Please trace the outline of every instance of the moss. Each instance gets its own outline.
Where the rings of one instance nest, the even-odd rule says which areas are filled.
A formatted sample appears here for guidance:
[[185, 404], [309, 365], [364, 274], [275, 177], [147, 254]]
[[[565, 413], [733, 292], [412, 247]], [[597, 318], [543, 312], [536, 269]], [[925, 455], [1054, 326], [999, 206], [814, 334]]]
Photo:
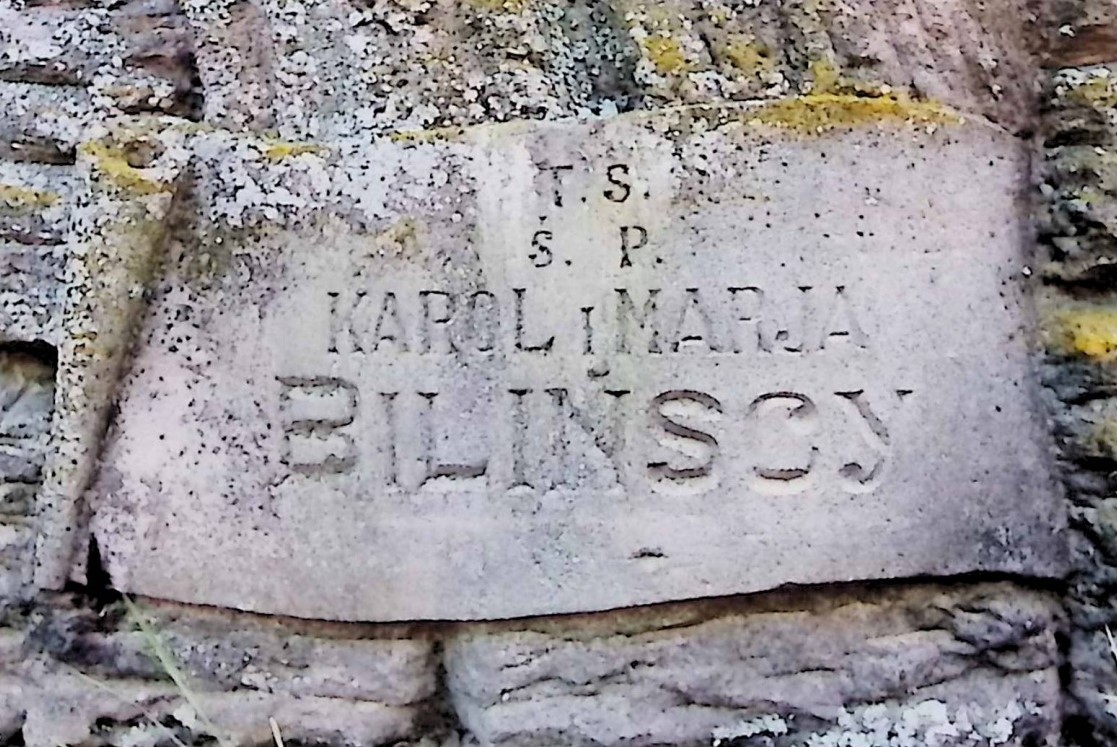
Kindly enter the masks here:
[[677, 40], [670, 37], [659, 35], [653, 35], [644, 39], [642, 43], [648, 58], [656, 69], [657, 73], [664, 76], [683, 71], [688, 67], [684, 52], [681, 45]]
[[803, 96], [764, 103], [746, 112], [745, 117], [749, 123], [789, 129], [806, 134], [816, 134], [839, 128], [851, 128], [879, 122], [903, 122], [920, 125], [946, 125], [963, 123], [963, 117], [941, 104], [933, 102], [920, 102], [893, 95], [867, 97], [839, 94], [811, 94]]
[[1117, 358], [1117, 308], [1085, 308], [1061, 312], [1056, 318], [1055, 335], [1048, 343], [1058, 352], [1082, 355], [1100, 362], [1106, 362]]
[[57, 204], [60, 200], [60, 196], [55, 192], [39, 190], [15, 185], [0, 184], [0, 201], [9, 207], [20, 210], [29, 210], [46, 208]]
[[122, 146], [96, 141], [81, 144], [78, 152], [91, 159], [96, 170], [111, 186], [134, 195], [148, 195], [172, 191], [172, 185], [149, 177], [142, 169], [132, 166], [128, 161], [127, 153]]
[[263, 153], [266, 159], [276, 162], [292, 157], [305, 154], [323, 154], [327, 149], [323, 146], [310, 143], [298, 143], [282, 141], [265, 141]]

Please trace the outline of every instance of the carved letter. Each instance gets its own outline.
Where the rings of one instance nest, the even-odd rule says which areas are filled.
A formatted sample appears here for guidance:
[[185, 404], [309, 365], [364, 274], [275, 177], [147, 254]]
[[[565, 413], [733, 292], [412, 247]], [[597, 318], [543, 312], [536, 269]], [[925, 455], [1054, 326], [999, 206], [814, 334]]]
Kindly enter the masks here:
[[[680, 352], [680, 347], [700, 343], [711, 352], [718, 352], [720, 348], [709, 313], [702, 302], [699, 289], [695, 288], [688, 288], [676, 322], [671, 348], [672, 352]], [[691, 317], [696, 320], [698, 329], [688, 329], [688, 321]]]
[[442, 478], [457, 482], [485, 477], [487, 470], [487, 460], [477, 464], [455, 464], [441, 463], [436, 456], [438, 440], [434, 424], [435, 413], [434, 402], [439, 393], [436, 392], [418, 392], [427, 401], [422, 419], [423, 462], [425, 466], [425, 473], [421, 486], [426, 486], [433, 481]]
[[[782, 349], [789, 352], [803, 352], [806, 348], [807, 329], [810, 324], [811, 314], [810, 300], [812, 287], [808, 286], [802, 286], [797, 289], [801, 292], [800, 301], [800, 312], [797, 322], [777, 326], [774, 336], [774, 342], [779, 343]], [[769, 343], [768, 348], [773, 347]]]
[[373, 352], [378, 351], [381, 343], [387, 341], [394, 343], [400, 352], [406, 352], [408, 348], [403, 325], [400, 318], [398, 302], [395, 294], [391, 292], [385, 292], [373, 333]]
[[[817, 407], [806, 395], [792, 392], [775, 392], [761, 395], [749, 405], [748, 417], [755, 441], [764, 441], [764, 454], [756, 455], [753, 468], [755, 490], [770, 495], [785, 495], [801, 492], [809, 487], [811, 475], [817, 456], [818, 449], [809, 439], [817, 430]], [[768, 464], [761, 463], [770, 459]]]
[[280, 387], [279, 399], [283, 437], [280, 461], [295, 472], [306, 475], [338, 474], [350, 471], [356, 463], [357, 455], [352, 437], [338, 430], [355, 422], [358, 405], [358, 390], [353, 384], [340, 378], [328, 377], [277, 377]]
[[[420, 352], [427, 353], [431, 352], [434, 347], [439, 347], [432, 342], [432, 325], [438, 325], [446, 331], [442, 338], [445, 342], [446, 353], [458, 352], [449, 328], [453, 324], [456, 302], [455, 296], [441, 291], [425, 290], [418, 292], [422, 308], [422, 322], [420, 330]], [[434, 312], [432, 308], [434, 299], [441, 299], [443, 303], [440, 311]]]
[[648, 233], [646, 229], [638, 225], [627, 225], [620, 228], [622, 258], [620, 262], [620, 267], [631, 267], [632, 263], [630, 255], [630, 252], [644, 247], [648, 242]]
[[554, 236], [553, 232], [549, 230], [537, 230], [532, 237], [532, 253], [527, 256], [532, 260], [534, 266], [538, 268], [542, 268], [550, 265], [553, 260], [553, 252], [545, 242], [553, 240]]
[[495, 349], [497, 342], [497, 337], [500, 327], [500, 314], [499, 301], [493, 293], [486, 291], [476, 291], [469, 298], [469, 312], [470, 326], [468, 331], [476, 351], [481, 353], [490, 352]]
[[[849, 392], [835, 392], [838, 397], [850, 403], [856, 414], [855, 420], [864, 440], [876, 454], [876, 461], [871, 467], [867, 467], [856, 461], [851, 461], [841, 466], [839, 473], [843, 481], [843, 486], [848, 492], [859, 493], [871, 492], [879, 484], [881, 475], [891, 449], [891, 436], [883, 421], [871, 408], [865, 396], [865, 391], [858, 390]], [[895, 392], [901, 405], [907, 395], [911, 394], [911, 390], [902, 389]]]
[[615, 289], [617, 297], [616, 318], [617, 352], [624, 353], [630, 352], [629, 341], [629, 336], [632, 320], [636, 323], [641, 331], [645, 331], [650, 326], [650, 335], [647, 349], [649, 353], [660, 354], [657, 306], [657, 297], [660, 289], [650, 289], [648, 298], [641, 311], [637, 312], [631, 298], [626, 289]]
[[678, 484], [710, 476], [720, 446], [714, 436], [674, 419], [668, 409], [673, 404], [674, 409], [688, 418], [711, 420], [722, 413], [721, 403], [711, 395], [702, 392], [687, 390], [675, 390], [659, 394], [652, 400], [650, 413], [653, 423], [673, 438], [660, 442], [662, 446], [669, 448], [688, 458], [692, 463], [688, 466], [672, 466], [666, 461], [648, 462], [649, 474], [658, 482], [668, 481]]
[[339, 292], [326, 292], [329, 299], [329, 329], [327, 353], [338, 353], [337, 343], [341, 327], [341, 321], [338, 306]]
[[398, 441], [395, 408], [395, 399], [399, 393], [393, 392], [386, 392], [380, 394], [384, 411], [387, 453], [386, 480], [388, 487], [399, 488], [397, 441]]
[[628, 177], [629, 173], [629, 167], [625, 164], [615, 164], [607, 167], [606, 175], [609, 183], [621, 189], [606, 188], [603, 194], [609, 200], [618, 203], [622, 203], [626, 201], [631, 193], [631, 183], [626, 180], [619, 179], [617, 175]]
[[619, 410], [620, 399], [631, 392], [624, 390], [606, 390], [605, 393], [613, 398], [608, 408], [608, 422], [605, 428], [598, 428], [584, 410], [574, 406], [566, 389], [552, 388], [546, 390], [555, 404], [556, 422], [552, 432], [552, 452], [555, 456], [558, 479], [551, 481], [551, 487], [574, 485], [580, 466], [584, 466], [584, 460], [578, 460], [580, 464], [571, 463], [570, 454], [571, 432], [569, 427], [572, 423], [591, 438], [593, 444], [607, 459], [614, 476], [613, 484], [620, 482], [614, 457], [621, 446], [622, 428]]
[[[770, 342], [762, 329], [764, 323], [762, 315], [764, 309], [765, 297], [763, 290], [757, 287], [733, 287], [728, 289], [731, 296], [731, 301], [733, 312], [736, 316], [733, 321], [749, 323], [754, 328], [750, 336], [754, 339], [748, 344], [748, 348], [771, 352]], [[738, 335], [735, 326], [730, 329], [733, 342], [733, 352], [740, 353], [745, 349], [744, 344]], [[743, 296], [747, 294], [751, 301], [746, 311], [742, 310], [739, 304], [739, 294]]]
[[540, 352], [546, 354], [550, 352], [555, 340], [553, 335], [540, 344], [530, 345], [524, 342], [525, 334], [524, 330], [525, 316], [524, 305], [526, 290], [521, 288], [513, 289], [515, 300], [515, 349], [524, 352]]
[[550, 172], [552, 184], [554, 205], [561, 208], [563, 204], [563, 172], [569, 172], [573, 170], [573, 165], [560, 165], [558, 166], [545, 166], [541, 169]]
[[514, 428], [512, 446], [512, 489], [519, 487], [534, 489], [534, 485], [529, 481], [527, 474], [525, 453], [528, 440], [528, 419], [527, 406], [525, 400], [526, 395], [531, 393], [532, 389], [514, 389], [509, 391], [514, 397], [512, 416]]
[[588, 355], [593, 355], [593, 336], [592, 317], [593, 307], [583, 307], [581, 309], [583, 316], [583, 327], [584, 337], [583, 354]]
[[[372, 303], [366, 290], [359, 290], [355, 292], [352, 306], [349, 310], [345, 325], [353, 352], [359, 354], [365, 354], [365, 341], [371, 337], [371, 325], [373, 314], [370, 308]], [[339, 320], [339, 332], [341, 328], [341, 320]]]
[[845, 286], [837, 286], [828, 320], [822, 331], [822, 336], [819, 342], [819, 349], [825, 348], [830, 337], [847, 339], [859, 348], [867, 348], [867, 337], [857, 318], [854, 307]]

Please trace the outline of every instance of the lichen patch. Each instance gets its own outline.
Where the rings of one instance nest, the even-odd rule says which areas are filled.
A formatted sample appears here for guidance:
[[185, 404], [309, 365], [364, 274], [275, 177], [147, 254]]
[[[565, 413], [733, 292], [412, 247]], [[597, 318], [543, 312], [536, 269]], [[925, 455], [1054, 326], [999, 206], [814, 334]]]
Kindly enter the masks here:
[[111, 185], [121, 190], [134, 195], [147, 195], [170, 192], [171, 184], [150, 177], [142, 168], [137, 168], [129, 163], [126, 151], [122, 146], [95, 141], [83, 143], [78, 149], [80, 153], [90, 159], [96, 172], [104, 178]]
[[896, 95], [869, 97], [829, 93], [806, 95], [764, 103], [748, 111], [746, 117], [749, 124], [777, 127], [805, 134], [817, 134], [841, 128], [851, 128], [886, 122], [935, 127], [962, 124], [965, 120], [960, 114], [937, 102], [912, 100]]
[[1108, 362], [1117, 358], [1117, 308], [1086, 308], [1062, 312], [1056, 319], [1055, 331], [1049, 345], [1059, 352], [1081, 355], [1100, 362]]
[[12, 209], [21, 210], [32, 210], [50, 207], [59, 202], [60, 196], [55, 192], [44, 190], [40, 190], [22, 186], [9, 184], [0, 184], [0, 202]]

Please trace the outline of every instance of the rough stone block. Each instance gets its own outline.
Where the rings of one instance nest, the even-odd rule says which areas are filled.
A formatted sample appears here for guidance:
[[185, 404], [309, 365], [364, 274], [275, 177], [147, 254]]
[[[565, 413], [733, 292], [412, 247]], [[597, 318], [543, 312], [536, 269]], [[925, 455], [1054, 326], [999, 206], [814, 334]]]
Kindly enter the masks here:
[[7, 482], [35, 483], [39, 481], [46, 454], [50, 419], [52, 413], [55, 387], [53, 365], [19, 349], [8, 352], [0, 348], [0, 484]]
[[908, 746], [1056, 744], [1058, 698], [1056, 608], [1051, 598], [1001, 585], [984, 585], [962, 590], [902, 589], [873, 593], [843, 591], [824, 600], [806, 595], [777, 595], [732, 607], [651, 610], [626, 618], [627, 630], [609, 616], [533, 622], [470, 631], [446, 644], [447, 686], [458, 715], [482, 745], [646, 745], [775, 744]]
[[[291, 625], [244, 615], [160, 605], [144, 608], [143, 614], [168, 654], [199, 688], [382, 703], [389, 706], [417, 706], [435, 695], [437, 662], [434, 644], [428, 639], [378, 638], [360, 627], [331, 624]], [[152, 657], [151, 634], [137, 627], [135, 620], [120, 609], [102, 612], [99, 623], [90, 621], [87, 609], [58, 607], [45, 614], [33, 637], [42, 652], [64, 662], [104, 676], [156, 679], [166, 676], [159, 659]]]
[[98, 680], [70, 671], [54, 670], [0, 678], [0, 733], [10, 735], [15, 731], [28, 747], [89, 744], [112, 745], [152, 745], [181, 743], [274, 744], [269, 719], [275, 718], [284, 736], [292, 743], [342, 744], [361, 747], [397, 744], [420, 733], [420, 713], [413, 708], [393, 707], [377, 703], [244, 692], [231, 693], [193, 692], [188, 694], [172, 685]]

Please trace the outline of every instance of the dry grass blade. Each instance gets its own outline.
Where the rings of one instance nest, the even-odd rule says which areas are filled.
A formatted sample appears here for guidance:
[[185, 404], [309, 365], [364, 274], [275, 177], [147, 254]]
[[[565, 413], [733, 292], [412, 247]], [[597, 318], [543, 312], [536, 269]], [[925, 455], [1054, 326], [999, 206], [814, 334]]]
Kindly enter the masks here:
[[143, 718], [150, 726], [165, 733], [170, 740], [178, 747], [187, 747], [183, 741], [169, 728], [156, 719], [143, 705], [134, 699], [127, 696], [108, 685], [68, 665], [62, 665], [81, 679], [95, 688], [103, 691], [123, 702], [138, 707]]
[[[1117, 641], [1112, 633], [1110, 628], [1107, 623], [1104, 628], [1104, 632], [1107, 640], [1110, 653], [1114, 661], [1115, 666], [1117, 666]], [[1101, 693], [1101, 698], [1112, 705], [1117, 704], [1117, 695]], [[1110, 710], [1110, 707], [1105, 710]]]
[[279, 725], [274, 717], [270, 717], [269, 722], [276, 747], [284, 747], [284, 743], [280, 731]]
[[221, 747], [235, 747], [234, 743], [207, 717], [197, 697], [189, 685], [187, 678], [178, 665], [172, 653], [167, 648], [150, 622], [135, 603], [128, 597], [124, 595], [123, 600], [130, 616], [134, 619], [145, 639], [156, 661], [176, 686], [182, 696], [193, 710], [203, 726], [218, 742]]

